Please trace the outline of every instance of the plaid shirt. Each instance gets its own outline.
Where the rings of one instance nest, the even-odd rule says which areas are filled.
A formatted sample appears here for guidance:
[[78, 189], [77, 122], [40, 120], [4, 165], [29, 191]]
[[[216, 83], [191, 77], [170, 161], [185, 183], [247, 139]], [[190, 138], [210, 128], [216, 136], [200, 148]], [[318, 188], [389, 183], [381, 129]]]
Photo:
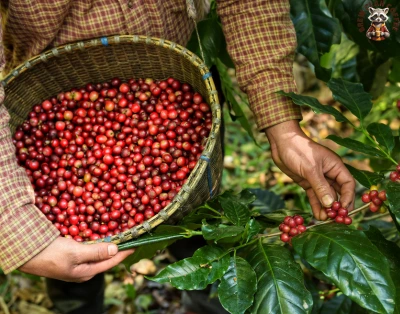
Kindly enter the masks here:
[[[49, 48], [69, 42], [114, 34], [142, 34], [168, 39], [185, 46], [193, 30], [193, 24], [187, 16], [185, 0], [149, 0], [143, 1], [127, 0], [81, 0], [35, 1], [10, 0], [2, 2], [4, 14], [7, 18], [4, 29], [4, 56], [0, 44], [0, 71], [4, 64], [5, 56], [5, 73], [25, 60]], [[291, 101], [274, 93], [279, 90], [296, 91], [292, 71], [296, 40], [294, 28], [289, 16], [289, 0], [218, 0], [217, 4], [227, 42], [228, 51], [235, 64], [239, 85], [248, 95], [250, 104], [260, 130], [278, 123], [294, 119], [301, 119], [300, 111]], [[44, 248], [57, 237], [58, 231], [34, 205], [34, 197], [32, 188], [23, 169], [18, 167], [14, 156], [15, 152], [8, 127], [9, 116], [4, 106], [0, 106], [0, 266], [6, 273], [21, 266]], [[194, 0], [199, 13], [204, 11], [202, 0]], [[0, 88], [0, 104], [4, 96], [4, 91]]]

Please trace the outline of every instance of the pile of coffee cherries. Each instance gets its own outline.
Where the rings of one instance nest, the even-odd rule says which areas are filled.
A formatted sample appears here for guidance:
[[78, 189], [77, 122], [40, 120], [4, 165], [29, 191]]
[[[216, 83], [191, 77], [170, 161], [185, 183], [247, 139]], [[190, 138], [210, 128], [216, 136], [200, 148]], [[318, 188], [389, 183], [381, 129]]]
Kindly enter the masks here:
[[285, 217], [283, 222], [280, 224], [279, 229], [282, 232], [280, 236], [281, 241], [286, 242], [290, 242], [292, 238], [293, 237], [306, 231], [306, 227], [302, 224], [304, 224], [304, 220], [302, 216], [298, 215], [293, 215], [295, 216], [287, 216]]
[[209, 106], [190, 85], [171, 78], [165, 80], [141, 79], [130, 79], [124, 82], [115, 77], [110, 83], [88, 84], [84, 87], [61, 93], [34, 106], [26, 121], [18, 127], [13, 138], [18, 162], [24, 168], [34, 188], [37, 206], [58, 229], [63, 236], [71, 237], [78, 241], [95, 240], [123, 232], [152, 217], [170, 203], [185, 182], [201, 155], [212, 125], [212, 114]]
[[339, 201], [335, 201], [330, 208], [325, 209], [327, 215], [330, 219], [334, 219], [336, 223], [344, 224], [349, 226], [352, 222], [352, 218], [348, 216], [348, 211], [347, 209], [342, 207], [342, 205]]

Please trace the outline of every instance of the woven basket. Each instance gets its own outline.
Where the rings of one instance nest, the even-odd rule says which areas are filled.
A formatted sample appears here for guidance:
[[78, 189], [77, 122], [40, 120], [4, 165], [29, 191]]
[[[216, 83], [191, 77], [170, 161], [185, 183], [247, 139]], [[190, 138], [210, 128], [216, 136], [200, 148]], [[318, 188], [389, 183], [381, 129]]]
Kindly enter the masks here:
[[171, 203], [153, 217], [143, 223], [117, 235], [91, 242], [106, 242], [121, 243], [139, 236], [151, 230], [162, 223], [175, 223], [188, 213], [208, 199], [219, 189], [223, 164], [220, 134], [221, 112], [216, 89], [209, 70], [200, 58], [183, 47], [167, 40], [150, 37], [133, 35], [134, 36], [111, 36], [65, 45], [47, 51], [31, 59], [14, 69], [2, 82], [6, 92], [5, 105], [11, 116], [11, 131], [15, 132], [16, 127], [24, 121], [32, 107], [45, 99], [56, 95], [60, 92], [83, 86], [90, 82], [94, 83], [108, 81], [114, 77], [118, 77], [122, 79], [141, 78], [165, 79], [171, 76], [183, 82], [189, 83], [208, 102], [212, 109], [213, 123], [209, 137], [201, 158], [191, 173], [188, 179]]

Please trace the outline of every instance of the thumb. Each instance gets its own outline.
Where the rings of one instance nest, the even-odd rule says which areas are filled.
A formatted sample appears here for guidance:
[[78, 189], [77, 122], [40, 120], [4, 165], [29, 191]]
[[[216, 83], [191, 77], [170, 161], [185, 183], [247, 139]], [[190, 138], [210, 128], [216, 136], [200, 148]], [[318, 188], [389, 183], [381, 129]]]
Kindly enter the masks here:
[[308, 180], [315, 194], [322, 205], [326, 208], [332, 207], [331, 206], [334, 201], [334, 198], [332, 194], [330, 185], [322, 174], [313, 173]]
[[96, 244], [82, 245], [79, 252], [79, 259], [80, 263], [99, 262], [109, 259], [113, 257], [118, 253], [118, 249], [117, 245], [110, 243], [100, 243]]

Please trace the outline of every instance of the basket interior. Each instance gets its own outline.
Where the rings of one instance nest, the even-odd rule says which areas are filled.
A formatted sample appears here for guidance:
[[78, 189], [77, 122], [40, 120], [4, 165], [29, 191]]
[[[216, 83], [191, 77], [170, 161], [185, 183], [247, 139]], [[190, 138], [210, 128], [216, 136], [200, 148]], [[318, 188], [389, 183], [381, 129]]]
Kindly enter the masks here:
[[199, 58], [184, 48], [169, 41], [155, 38], [133, 35], [135, 36], [116, 36], [71, 44], [53, 49], [33, 58], [10, 73], [2, 82], [5, 87], [6, 97], [4, 103], [11, 116], [10, 128], [13, 133], [18, 125], [22, 124], [32, 107], [47, 98], [55, 96], [61, 92], [84, 86], [88, 83], [96, 83], [108, 81], [115, 77], [125, 80], [131, 78], [143, 78], [164, 79], [171, 76], [183, 82], [189, 83], [197, 91], [201, 93], [203, 97], [211, 106], [213, 117], [213, 124], [210, 135], [203, 153], [207, 160], [200, 160], [190, 175], [187, 181], [172, 202], [158, 214], [142, 224], [120, 234], [97, 241], [103, 241], [119, 243], [135, 238], [164, 222], [176, 222], [210, 197], [210, 189], [214, 193], [218, 191], [221, 179], [223, 165], [220, 132], [221, 112], [215, 87], [207, 68]]
[[171, 76], [179, 80], [190, 84], [204, 96], [208, 95], [205, 81], [203, 81], [198, 68], [188, 59], [174, 49], [166, 48], [160, 45], [148, 44], [144, 42], [131, 43], [126, 41], [113, 45], [95, 45], [76, 50], [71, 53], [66, 52], [54, 57], [49, 58], [44, 62], [39, 58], [34, 66], [28, 70], [20, 73], [7, 84], [5, 89], [6, 95], [5, 104], [12, 118], [11, 123], [12, 132], [23, 122], [33, 105], [40, 103], [45, 99], [54, 96], [63, 91], [84, 86], [88, 83], [95, 83], [108, 81], [114, 77], [118, 77], [122, 79], [139, 78], [165, 79]]

